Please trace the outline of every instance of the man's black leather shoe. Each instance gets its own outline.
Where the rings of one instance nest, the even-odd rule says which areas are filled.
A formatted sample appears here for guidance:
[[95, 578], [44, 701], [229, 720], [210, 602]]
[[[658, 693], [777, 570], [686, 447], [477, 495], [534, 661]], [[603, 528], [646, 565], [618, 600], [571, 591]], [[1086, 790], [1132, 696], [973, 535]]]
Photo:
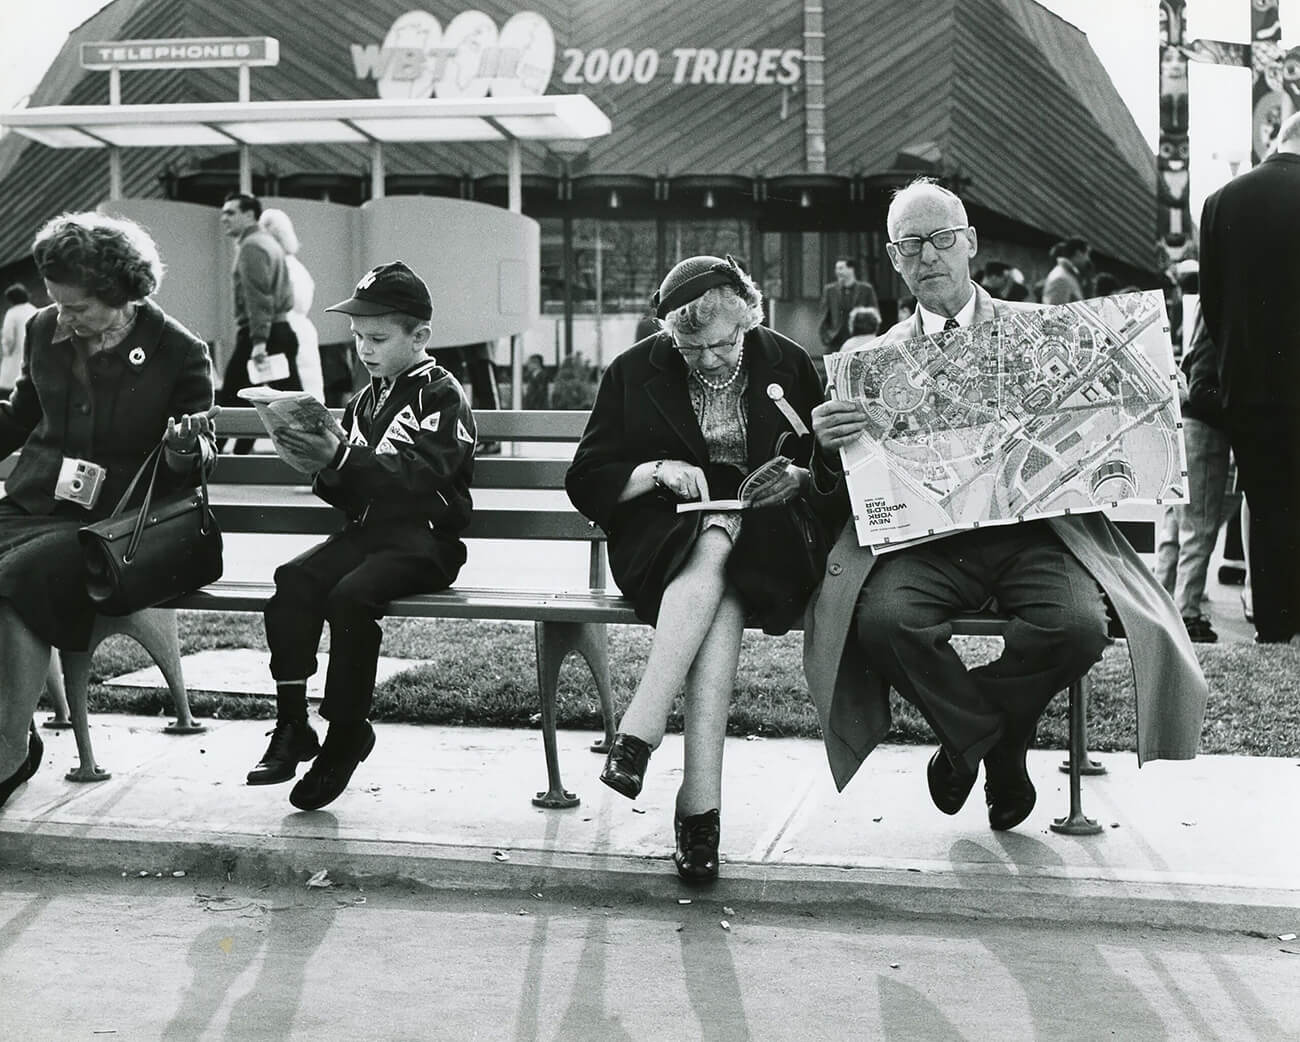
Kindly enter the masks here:
[[1032, 727], [1027, 735], [1005, 735], [985, 756], [985, 792], [990, 827], [999, 831], [1011, 829], [1025, 820], [1033, 810], [1036, 802], [1036, 792], [1026, 768], [1026, 753], [1035, 733]]
[[33, 724], [30, 728], [28, 752], [27, 757], [9, 777], [0, 782], [0, 808], [4, 805], [17, 787], [31, 778], [37, 772], [43, 757], [44, 745]]
[[606, 785], [630, 799], [636, 799], [642, 788], [644, 776], [652, 750], [648, 744], [638, 737], [620, 732], [616, 734], [610, 748], [599, 779]]
[[944, 749], [940, 746], [931, 758], [927, 767], [927, 779], [931, 798], [937, 808], [945, 814], [954, 815], [963, 807], [976, 781], [976, 775], [954, 765]]
[[267, 749], [260, 761], [247, 775], [247, 785], [263, 785], [283, 782], [294, 778], [299, 763], [314, 759], [320, 751], [320, 745], [317, 735], [305, 720], [301, 722], [289, 720], [277, 722], [272, 732], [268, 732], [270, 739]]
[[315, 810], [325, 806], [342, 794], [359, 763], [367, 758], [375, 744], [375, 734], [370, 724], [364, 721], [359, 725], [354, 724], [346, 725], [332, 724], [320, 752], [307, 772], [291, 791], [289, 799], [292, 805], [301, 810]]

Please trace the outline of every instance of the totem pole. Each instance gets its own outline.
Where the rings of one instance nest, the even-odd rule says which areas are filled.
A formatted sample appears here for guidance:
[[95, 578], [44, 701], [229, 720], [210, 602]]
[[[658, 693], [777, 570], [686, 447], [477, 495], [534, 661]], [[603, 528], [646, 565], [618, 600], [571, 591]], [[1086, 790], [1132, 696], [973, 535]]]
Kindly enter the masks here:
[[1192, 244], [1193, 218], [1189, 211], [1188, 130], [1188, 60], [1251, 68], [1254, 74], [1252, 97], [1252, 165], [1258, 163], [1268, 152], [1282, 120], [1300, 108], [1300, 47], [1282, 51], [1278, 0], [1238, 0], [1251, 3], [1251, 43], [1246, 45], [1187, 38], [1185, 31], [1185, 0], [1161, 0], [1159, 11], [1160, 69], [1160, 144], [1158, 156], [1159, 233], [1163, 267], [1188, 254]]

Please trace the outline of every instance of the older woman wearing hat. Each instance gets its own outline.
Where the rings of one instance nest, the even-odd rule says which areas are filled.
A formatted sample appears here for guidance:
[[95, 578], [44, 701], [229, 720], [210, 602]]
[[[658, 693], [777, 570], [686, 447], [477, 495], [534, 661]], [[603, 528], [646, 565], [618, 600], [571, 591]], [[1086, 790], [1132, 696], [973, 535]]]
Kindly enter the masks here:
[[685, 685], [685, 757], [683, 781], [676, 798], [674, 862], [683, 880], [702, 881], [717, 877], [723, 744], [743, 629], [748, 621], [782, 633], [800, 616], [807, 591], [772, 597], [774, 571], [748, 562], [780, 557], [782, 546], [769, 541], [760, 552], [740, 552], [770, 527], [763, 522], [809, 487], [808, 470], [791, 463], [741, 511], [677, 510], [678, 504], [736, 496], [741, 477], [774, 456], [784, 434], [783, 455], [808, 462], [810, 411], [822, 398], [813, 362], [799, 345], [761, 325], [761, 292], [733, 260], [701, 255], [680, 262], [667, 274], [653, 303], [664, 327], [618, 356], [604, 373], [587, 426], [565, 483], [574, 505], [606, 532], [614, 580], [655, 632], [645, 672], [624, 715], [600, 779], [630, 799], [639, 794], [651, 752], [662, 739], [673, 700]]

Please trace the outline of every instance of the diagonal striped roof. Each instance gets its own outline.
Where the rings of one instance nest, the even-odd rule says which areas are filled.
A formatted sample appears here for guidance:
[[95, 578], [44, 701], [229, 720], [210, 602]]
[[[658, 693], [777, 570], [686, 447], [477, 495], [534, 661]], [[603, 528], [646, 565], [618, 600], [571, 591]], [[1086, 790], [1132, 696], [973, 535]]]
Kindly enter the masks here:
[[[928, 143], [969, 181], [964, 195], [978, 207], [1054, 237], [1081, 233], [1102, 253], [1141, 270], [1152, 270], [1156, 221], [1155, 160], [1082, 32], [1030, 0], [825, 0], [826, 170], [833, 175], [876, 174], [896, 168], [898, 153]], [[672, 51], [692, 47], [802, 48], [802, 0], [690, 4], [664, 0], [528, 0], [554, 29], [557, 53], [549, 93], [585, 92], [613, 121], [613, 133], [589, 145], [574, 173], [655, 175], [726, 174], [777, 176], [804, 171], [804, 87], [672, 84]], [[280, 66], [252, 70], [253, 100], [374, 97], [374, 84], [355, 79], [348, 44], [382, 40], [397, 17], [411, 9], [429, 10], [445, 25], [455, 14], [474, 7], [501, 24], [521, 6], [505, 0], [116, 0], [74, 33], [33, 99], [33, 105], [105, 103], [108, 75], [78, 69], [75, 46], [83, 40], [202, 36], [275, 36], [281, 43]], [[107, 160], [102, 152], [51, 150], [10, 135], [0, 143], [0, 265], [25, 255], [36, 227], [59, 210], [92, 207], [106, 195]], [[237, 94], [234, 69], [124, 73], [123, 100], [128, 103], [224, 102]], [[484, 176], [505, 171], [501, 145], [471, 143], [452, 145], [398, 145], [384, 150], [387, 173]], [[662, 68], [653, 85], [565, 84], [566, 48], [657, 48]], [[254, 169], [369, 175], [369, 152], [362, 146], [314, 144], [255, 148]], [[124, 191], [130, 196], [159, 197], [161, 172], [219, 154], [213, 149], [126, 150], [123, 154]], [[524, 145], [524, 173], [555, 172], [544, 146]]]

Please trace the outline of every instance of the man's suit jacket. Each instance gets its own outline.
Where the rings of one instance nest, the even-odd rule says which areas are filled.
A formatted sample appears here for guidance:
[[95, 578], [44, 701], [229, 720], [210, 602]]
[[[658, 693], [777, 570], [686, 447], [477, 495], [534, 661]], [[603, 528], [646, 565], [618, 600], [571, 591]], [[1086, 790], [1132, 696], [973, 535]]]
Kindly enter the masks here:
[[819, 326], [819, 337], [823, 346], [830, 351], [838, 350], [850, 334], [848, 327], [848, 316], [855, 307], [878, 307], [876, 294], [872, 284], [856, 280], [848, 285], [847, 307], [842, 306], [841, 284], [837, 281], [824, 286], [821, 303], [821, 318]]
[[[1136, 683], [1137, 754], [1140, 763], [1150, 759], [1187, 759], [1196, 755], [1208, 689], [1179, 613], [1146, 564], [1103, 513], [1086, 513], [1026, 523], [1047, 524], [1100, 585], [1124, 628]], [[859, 545], [851, 518], [846, 522], [830, 554], [824, 579], [805, 616], [804, 670], [816, 709], [836, 787], [843, 789], [871, 750], [887, 735], [891, 724], [887, 681], [865, 658], [851, 628], [857, 600], [876, 559], [870, 550]], [[991, 322], [1001, 315], [1032, 309], [1039, 305], [996, 300], [977, 285], [977, 305], [972, 324]], [[883, 346], [924, 334], [919, 312], [910, 321], [894, 326], [877, 343]], [[823, 497], [846, 500], [842, 479], [834, 488], [820, 487]]]
[[1300, 409], [1300, 154], [1275, 153], [1210, 196], [1204, 205], [1200, 228], [1200, 304], [1210, 337], [1218, 353], [1220, 401], [1229, 417], [1248, 418], [1271, 411]]

